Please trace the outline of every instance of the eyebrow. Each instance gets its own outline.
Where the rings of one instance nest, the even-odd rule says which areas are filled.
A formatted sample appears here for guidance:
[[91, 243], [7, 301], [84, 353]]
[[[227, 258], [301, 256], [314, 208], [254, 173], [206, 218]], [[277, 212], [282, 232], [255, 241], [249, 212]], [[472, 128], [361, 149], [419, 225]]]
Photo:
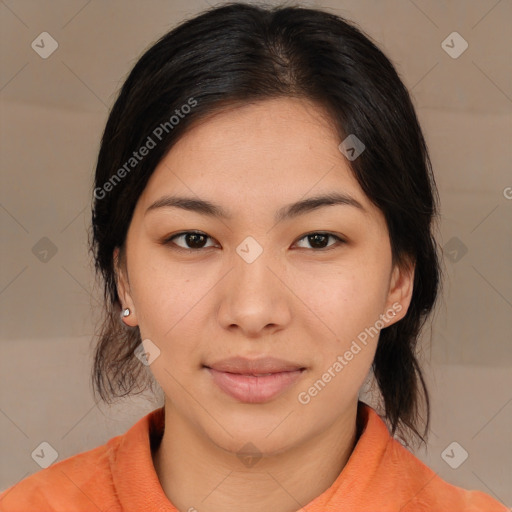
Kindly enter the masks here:
[[[335, 192], [312, 197], [287, 205], [279, 209], [276, 213], [274, 219], [276, 223], [282, 222], [313, 211], [323, 207], [337, 205], [348, 205], [356, 208], [367, 214], [367, 211], [359, 201], [347, 194]], [[179, 196], [172, 196], [166, 195], [153, 202], [147, 209], [144, 215], [153, 210], [161, 208], [168, 208], [173, 207], [182, 209], [217, 218], [230, 219], [234, 218], [224, 208], [210, 201], [201, 199]]]

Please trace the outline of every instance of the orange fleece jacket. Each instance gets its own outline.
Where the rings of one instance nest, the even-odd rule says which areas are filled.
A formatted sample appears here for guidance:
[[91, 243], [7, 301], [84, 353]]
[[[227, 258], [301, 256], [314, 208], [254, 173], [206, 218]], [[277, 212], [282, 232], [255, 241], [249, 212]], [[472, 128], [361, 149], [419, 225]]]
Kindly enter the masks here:
[[[160, 441], [164, 426], [164, 407], [153, 411], [141, 419], [124, 434], [110, 439], [106, 444], [63, 460], [26, 478], [0, 494], [0, 511], [5, 512], [90, 512], [94, 511], [113, 512], [178, 512], [164, 493], [152, 462], [151, 447]], [[379, 512], [390, 511], [413, 512], [467, 512], [471, 511], [492, 512], [508, 512], [508, 508], [483, 492], [465, 490], [445, 482], [390, 435], [385, 423], [374, 410], [365, 404], [359, 402], [358, 421], [362, 426], [362, 433], [345, 467], [332, 485], [319, 496], [303, 507], [299, 512]]]

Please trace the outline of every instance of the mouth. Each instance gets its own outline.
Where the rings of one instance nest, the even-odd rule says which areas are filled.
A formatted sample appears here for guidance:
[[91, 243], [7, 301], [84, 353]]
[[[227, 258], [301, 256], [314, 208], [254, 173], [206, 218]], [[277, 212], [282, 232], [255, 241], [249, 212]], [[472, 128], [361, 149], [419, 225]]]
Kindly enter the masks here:
[[[218, 389], [229, 396], [242, 403], [265, 403], [279, 396], [295, 384], [300, 379], [306, 368], [291, 364], [267, 360], [256, 363], [245, 360], [240, 364], [232, 360], [228, 363], [217, 364], [215, 367], [203, 366]], [[240, 368], [240, 366], [251, 367], [251, 369]], [[272, 371], [267, 367], [274, 365]], [[234, 368], [237, 364], [239, 368]], [[282, 368], [277, 368], [280, 364]]]

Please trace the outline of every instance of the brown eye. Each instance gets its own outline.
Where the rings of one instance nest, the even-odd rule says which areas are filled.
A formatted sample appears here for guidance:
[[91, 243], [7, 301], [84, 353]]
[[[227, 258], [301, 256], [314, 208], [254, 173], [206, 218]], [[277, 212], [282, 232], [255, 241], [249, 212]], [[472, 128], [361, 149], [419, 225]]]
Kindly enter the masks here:
[[[165, 244], [171, 244], [175, 246], [180, 249], [191, 251], [198, 251], [205, 248], [205, 243], [210, 237], [204, 233], [200, 232], [190, 231], [176, 234], [169, 238], [164, 241]], [[177, 239], [181, 239], [186, 246], [178, 245], [173, 241]]]
[[[345, 241], [338, 236], [330, 233], [316, 232], [305, 235], [298, 241], [306, 239], [309, 244], [310, 244], [311, 248], [319, 250], [327, 249], [345, 242]], [[336, 243], [328, 245], [327, 244], [330, 237], [336, 240]]]
[[[195, 251], [197, 252], [214, 246], [213, 245], [207, 246], [205, 244], [208, 239], [212, 238], [203, 232], [189, 231], [187, 232], [182, 232], [167, 238], [163, 242], [164, 245], [171, 245], [174, 249], [189, 251]], [[299, 241], [307, 239], [311, 249], [318, 251], [326, 250], [347, 242], [338, 236], [331, 233], [315, 232], [303, 236]], [[328, 246], [328, 242], [330, 238], [336, 241]], [[181, 238], [183, 246], [174, 241]]]

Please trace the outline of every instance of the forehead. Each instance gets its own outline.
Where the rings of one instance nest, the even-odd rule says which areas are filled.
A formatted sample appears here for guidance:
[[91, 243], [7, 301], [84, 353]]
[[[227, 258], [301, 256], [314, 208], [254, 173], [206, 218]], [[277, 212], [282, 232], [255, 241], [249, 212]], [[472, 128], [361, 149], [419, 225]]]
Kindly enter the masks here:
[[338, 149], [341, 140], [326, 112], [316, 104], [293, 98], [280, 98], [246, 105], [217, 113], [195, 125], [178, 141], [159, 164], [151, 177], [141, 198], [142, 206], [146, 207], [164, 193], [185, 193], [203, 198], [223, 198], [219, 201], [227, 205], [240, 202], [291, 202], [307, 195], [315, 195], [333, 190], [351, 195], [370, 209], [371, 205], [358, 184], [347, 161]]

